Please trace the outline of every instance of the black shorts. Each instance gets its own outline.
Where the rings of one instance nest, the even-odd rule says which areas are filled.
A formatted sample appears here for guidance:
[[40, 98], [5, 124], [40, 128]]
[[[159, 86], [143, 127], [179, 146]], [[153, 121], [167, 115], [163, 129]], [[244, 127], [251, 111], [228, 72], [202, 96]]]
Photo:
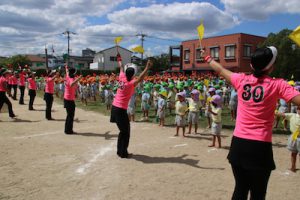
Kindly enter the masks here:
[[227, 157], [229, 161], [232, 165], [239, 166], [240, 166], [245, 169], [252, 170], [272, 170], [276, 169], [273, 157], [272, 144], [271, 142], [265, 142], [240, 138], [233, 136], [228, 156]]

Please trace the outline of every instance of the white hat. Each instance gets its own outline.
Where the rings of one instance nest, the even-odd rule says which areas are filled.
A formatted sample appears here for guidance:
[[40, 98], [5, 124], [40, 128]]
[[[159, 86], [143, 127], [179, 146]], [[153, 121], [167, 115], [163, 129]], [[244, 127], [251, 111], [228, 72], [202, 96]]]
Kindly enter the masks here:
[[127, 63], [124, 67], [124, 69], [125, 73], [128, 68], [133, 68], [134, 70], [134, 76], [137, 72], [137, 65], [136, 65], [132, 63]]

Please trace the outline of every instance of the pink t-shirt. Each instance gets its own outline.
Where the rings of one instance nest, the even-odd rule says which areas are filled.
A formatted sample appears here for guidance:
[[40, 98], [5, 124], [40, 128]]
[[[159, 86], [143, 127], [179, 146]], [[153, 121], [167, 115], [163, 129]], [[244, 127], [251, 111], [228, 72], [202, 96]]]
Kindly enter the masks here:
[[115, 97], [112, 105], [113, 105], [116, 107], [118, 107], [123, 109], [127, 109], [128, 107], [128, 103], [131, 97], [134, 92], [134, 79], [128, 82], [126, 78], [126, 76], [124, 72], [120, 72], [119, 79], [119, 86]]
[[18, 80], [14, 74], [11, 78], [11, 84], [13, 85], [17, 85], [18, 84]]
[[19, 75], [19, 86], [25, 86], [25, 75], [22, 71]]
[[45, 89], [45, 93], [48, 93], [53, 94], [54, 92], [54, 79], [53, 81], [52, 77], [48, 77], [44, 80], [46, 81]]
[[68, 100], [73, 101], [76, 99], [75, 95], [77, 87], [77, 84], [73, 85], [73, 87], [71, 87], [72, 82], [76, 79], [75, 78], [71, 78], [68, 76], [66, 76], [65, 83], [64, 99]]
[[0, 79], [0, 92], [5, 92], [6, 91], [6, 87], [7, 79], [5, 77], [1, 76]]
[[28, 88], [32, 90], [36, 90], [36, 82], [34, 78], [28, 78]]
[[238, 100], [237, 117], [236, 126], [234, 132], [234, 136], [241, 138], [268, 142], [272, 142], [272, 130], [274, 119], [274, 113], [276, 108], [276, 104], [279, 98], [281, 98], [288, 102], [294, 97], [300, 94], [295, 89], [282, 79], [272, 79], [271, 77], [265, 76], [258, 79], [252, 75], [233, 73], [231, 77], [231, 82], [233, 86], [237, 89], [238, 96]]

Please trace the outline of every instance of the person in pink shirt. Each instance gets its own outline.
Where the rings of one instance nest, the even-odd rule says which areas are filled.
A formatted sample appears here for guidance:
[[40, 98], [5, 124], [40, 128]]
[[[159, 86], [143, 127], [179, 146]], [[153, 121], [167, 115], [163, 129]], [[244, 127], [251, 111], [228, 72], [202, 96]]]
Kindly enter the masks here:
[[277, 55], [277, 49], [271, 45], [271, 47], [259, 48], [254, 52], [251, 58], [251, 66], [253, 73], [249, 75], [242, 73], [234, 73], [226, 69], [217, 62], [210, 56], [206, 56], [205, 59], [212, 68], [216, 72], [230, 82], [237, 91], [238, 97], [238, 102], [236, 126], [233, 135], [231, 145], [228, 156], [228, 159], [232, 167], [233, 174], [235, 179], [235, 188], [233, 194], [232, 199], [237, 200], [246, 200], [249, 192], [252, 199], [265, 199], [269, 179], [271, 171], [275, 169], [275, 165], [273, 157], [272, 144], [272, 127], [274, 120], [274, 116], [277, 100], [281, 98], [288, 102], [292, 102], [299, 106], [300, 104], [300, 93], [282, 79], [273, 79], [267, 75], [272, 72]]
[[146, 74], [149, 68], [153, 65], [152, 61], [148, 60], [145, 68], [138, 78], [134, 80], [134, 76], [136, 73], [136, 64], [129, 63], [124, 66], [122, 64], [122, 60], [120, 54], [117, 55], [118, 64], [120, 68], [119, 82], [119, 86], [115, 97], [112, 104], [111, 115], [110, 122], [116, 123], [118, 127], [120, 132], [119, 132], [117, 148], [117, 155], [122, 158], [128, 158], [132, 156], [128, 152], [128, 148], [130, 136], [130, 124], [129, 119], [127, 113], [128, 103], [134, 91], [135, 86], [142, 81]]
[[9, 117], [13, 118], [16, 117], [16, 116], [13, 111], [12, 104], [9, 99], [6, 95], [7, 89], [7, 78], [6, 78], [9, 74], [9, 72], [5, 69], [0, 69], [0, 110], [1, 110], [4, 103], [6, 103], [8, 107], [9, 115]]
[[45, 84], [46, 82], [45, 88], [44, 99], [46, 103], [46, 107], [45, 116], [47, 120], [55, 120], [52, 117], [51, 113], [53, 102], [54, 84], [56, 78], [58, 78], [59, 74], [58, 72], [57, 74], [55, 70], [52, 71], [50, 70], [45, 78]]
[[36, 94], [36, 90], [37, 86], [36, 87], [35, 74], [37, 72], [30, 72], [29, 77], [27, 80], [28, 82], [28, 94], [30, 98], [29, 101], [29, 110], [34, 110], [33, 105], [35, 98]]
[[64, 102], [64, 108], [66, 108], [67, 115], [65, 123], [65, 131], [64, 129], [65, 134], [76, 134], [73, 130], [73, 125], [75, 113], [75, 106], [76, 108], [75, 101], [75, 95], [78, 81], [83, 77], [81, 76], [80, 76], [77, 78], [75, 78], [76, 70], [75, 68], [71, 68], [69, 69], [66, 65], [66, 74], [65, 83]]
[[9, 70], [7, 71], [9, 72], [7, 76], [6, 75], [7, 83], [7, 93], [9, 97], [12, 97], [11, 88], [12, 90], [12, 81], [11, 76], [12, 78], [12, 73], [11, 72], [13, 71]]
[[23, 70], [19, 73], [19, 82], [18, 82], [20, 93], [19, 103], [20, 105], [24, 105], [24, 98], [25, 84], [26, 74], [25, 69]]
[[17, 100], [16, 96], [17, 96], [18, 78], [17, 80], [18, 73], [15, 71], [11, 77], [11, 83], [13, 91], [13, 92], [12, 96], [13, 100]]

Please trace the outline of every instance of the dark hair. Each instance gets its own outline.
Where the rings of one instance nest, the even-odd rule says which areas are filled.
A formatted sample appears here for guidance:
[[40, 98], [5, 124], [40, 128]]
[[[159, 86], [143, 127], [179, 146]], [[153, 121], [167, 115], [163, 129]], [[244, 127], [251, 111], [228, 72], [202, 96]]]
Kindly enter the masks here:
[[273, 53], [272, 53], [271, 49], [267, 48], [258, 48], [253, 54], [251, 58], [251, 63], [253, 71], [253, 75], [256, 77], [260, 77], [266, 74], [268, 72], [262, 70], [269, 64], [273, 57]]
[[74, 78], [76, 73], [76, 69], [75, 68], [71, 68], [68, 70], [68, 74], [70, 78]]
[[135, 72], [136, 71], [132, 68], [130, 67], [126, 69], [125, 74], [128, 82], [129, 81], [132, 79], [132, 78]]

